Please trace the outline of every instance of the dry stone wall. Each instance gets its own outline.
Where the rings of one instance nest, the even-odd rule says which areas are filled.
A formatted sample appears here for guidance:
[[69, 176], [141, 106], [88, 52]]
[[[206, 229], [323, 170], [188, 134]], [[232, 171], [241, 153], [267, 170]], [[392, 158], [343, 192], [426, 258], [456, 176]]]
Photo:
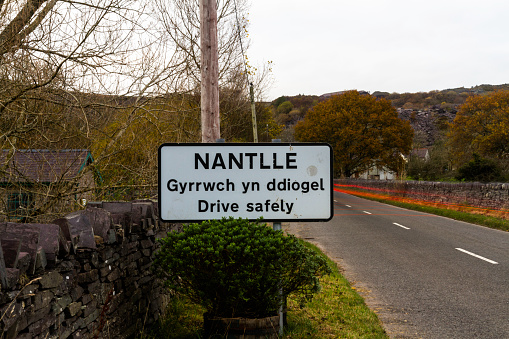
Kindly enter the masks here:
[[454, 204], [460, 204], [484, 208], [509, 210], [509, 183], [482, 183], [476, 182], [464, 183], [442, 182], [412, 181], [382, 180], [339, 179], [335, 179], [335, 183], [341, 185], [345, 185], [370, 191], [374, 191], [391, 195], [405, 197], [427, 201], [434, 202]]
[[126, 338], [135, 336], [143, 328], [155, 322], [163, 311], [169, 297], [161, 282], [155, 278], [151, 270], [153, 254], [157, 248], [157, 239], [177, 226], [158, 222], [157, 204], [150, 201], [130, 202], [107, 202], [89, 203], [86, 209], [71, 214], [47, 224], [0, 223], [0, 338]]

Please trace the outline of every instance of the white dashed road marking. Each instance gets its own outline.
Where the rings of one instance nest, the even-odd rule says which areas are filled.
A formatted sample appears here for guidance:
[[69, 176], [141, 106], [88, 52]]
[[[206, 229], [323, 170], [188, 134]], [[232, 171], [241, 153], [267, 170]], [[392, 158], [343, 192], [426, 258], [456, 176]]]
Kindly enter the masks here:
[[394, 222], [393, 224], [402, 228], [409, 230], [410, 228]]
[[456, 248], [456, 250], [457, 250], [470, 255], [477, 258], [488, 262], [492, 264], [498, 264], [498, 262], [491, 260], [476, 254], [468, 251], [461, 248]]

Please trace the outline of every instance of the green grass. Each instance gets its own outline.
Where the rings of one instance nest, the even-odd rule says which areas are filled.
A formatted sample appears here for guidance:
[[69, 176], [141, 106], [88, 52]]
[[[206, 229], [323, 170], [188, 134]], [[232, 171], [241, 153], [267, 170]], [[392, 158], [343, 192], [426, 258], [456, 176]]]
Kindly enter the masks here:
[[[291, 299], [288, 303], [288, 326], [285, 330], [284, 338], [389, 338], [385, 332], [376, 314], [366, 306], [363, 298], [352, 288], [350, 284], [341, 274], [336, 264], [327, 258], [329, 264], [333, 271], [331, 275], [321, 278], [322, 291], [316, 294], [311, 302], [300, 308], [298, 304]], [[321, 254], [317, 247], [306, 242], [306, 245]]]
[[[391, 200], [389, 196], [378, 195], [378, 197], [370, 196], [360, 195], [361, 198], [380, 202], [404, 208], [442, 216], [457, 220], [484, 226], [491, 228], [505, 231], [509, 231], [509, 220], [487, 215], [470, 213], [466, 212], [424, 205]], [[357, 190], [350, 189], [348, 191], [344, 190], [349, 194], [356, 195]], [[361, 193], [365, 191], [357, 191]]]
[[453, 219], [467, 222], [488, 227], [505, 231], [509, 231], [509, 220], [478, 214], [473, 214], [459, 211], [444, 209], [428, 206], [423, 206], [406, 203], [380, 199], [382, 202], [393, 205], [401, 207], [408, 209], [415, 210], [446, 217]]
[[[302, 307], [293, 298], [288, 300], [287, 324], [282, 338], [364, 338], [368, 339], [388, 338], [376, 314], [367, 307], [362, 297], [354, 290], [346, 279], [341, 274], [336, 264], [329, 259], [315, 246], [306, 242], [302, 242], [307, 246], [326, 258], [332, 270], [332, 274], [320, 279], [322, 287], [321, 291], [314, 296], [313, 300]], [[146, 330], [139, 338], [183, 339], [194, 338], [203, 338], [202, 326], [203, 319], [202, 315], [204, 311], [201, 307], [192, 304], [181, 296], [175, 296], [167, 309], [167, 313], [154, 328]]]
[[191, 303], [186, 297], [178, 295], [173, 295], [167, 307], [166, 312], [159, 320], [157, 324], [151, 328], [145, 328], [141, 334], [136, 338], [145, 339], [186, 339], [203, 338], [202, 327], [203, 329], [203, 316], [204, 310], [201, 306]]

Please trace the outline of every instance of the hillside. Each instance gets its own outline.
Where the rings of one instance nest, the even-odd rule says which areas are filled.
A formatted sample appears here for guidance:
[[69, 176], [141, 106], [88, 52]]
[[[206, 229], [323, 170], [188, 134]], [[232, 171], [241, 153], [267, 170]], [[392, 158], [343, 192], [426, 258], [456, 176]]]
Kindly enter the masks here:
[[[388, 99], [397, 110], [400, 118], [410, 122], [416, 134], [414, 141], [417, 147], [425, 147], [433, 145], [447, 129], [448, 124], [454, 120], [459, 105], [463, 104], [470, 95], [484, 95], [497, 90], [509, 90], [509, 84], [495, 85], [484, 84], [469, 88], [464, 87], [426, 92], [410, 93], [392, 93], [377, 91], [371, 93], [375, 97]], [[300, 95], [296, 96], [282, 96], [271, 103], [275, 117], [277, 122], [285, 125], [287, 132], [285, 136], [291, 138], [292, 127], [300, 120], [304, 119], [306, 112], [320, 101], [327, 100], [330, 96], [339, 94], [343, 92], [332, 92], [317, 96]], [[358, 91], [365, 95], [370, 93], [364, 91]]]

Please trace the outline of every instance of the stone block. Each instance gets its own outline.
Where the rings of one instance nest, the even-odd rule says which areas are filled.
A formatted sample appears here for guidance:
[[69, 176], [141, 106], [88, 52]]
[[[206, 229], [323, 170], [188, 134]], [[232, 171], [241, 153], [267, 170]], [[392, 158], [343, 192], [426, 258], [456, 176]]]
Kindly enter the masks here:
[[29, 333], [33, 334], [34, 336], [38, 335], [44, 338], [47, 338], [49, 333], [48, 329], [53, 325], [56, 323], [57, 318], [51, 314], [32, 324], [28, 327], [29, 329]]
[[141, 252], [137, 251], [133, 253], [128, 255], [127, 260], [127, 262], [134, 262], [141, 258], [144, 255]]
[[37, 311], [43, 308], [44, 308], [48, 307], [54, 296], [52, 292], [48, 290], [44, 290], [46, 291], [38, 291], [33, 298], [33, 301], [34, 311]]
[[90, 324], [91, 324], [98, 319], [100, 315], [100, 311], [99, 309], [95, 309], [92, 313], [85, 318], [84, 317], [84, 322], [85, 326], [88, 326]]
[[32, 259], [29, 253], [27, 252], [20, 252], [18, 256], [18, 263], [17, 265], [20, 270], [21, 275], [22, 274], [25, 273], [29, 271], [30, 264], [32, 260]]
[[79, 300], [83, 296], [84, 290], [81, 286], [77, 285], [71, 290], [70, 295], [73, 301], [75, 302]]
[[70, 232], [69, 224], [67, 219], [65, 217], [63, 218], [58, 218], [53, 220], [51, 224], [55, 224], [59, 226], [64, 237], [67, 241], [72, 241], [72, 236]]
[[93, 269], [87, 272], [81, 273], [78, 274], [78, 283], [81, 284], [85, 283], [89, 283], [97, 281], [99, 276], [98, 271], [97, 269]]
[[106, 243], [108, 244], [112, 244], [117, 242], [117, 235], [115, 230], [114, 229], [110, 229], [107, 234], [107, 238], [105, 238]]
[[126, 245], [127, 250], [128, 250], [129, 253], [130, 251], [130, 253], [136, 251], [138, 246], [138, 242], [131, 242]]
[[145, 220], [146, 208], [140, 203], [133, 203], [132, 205], [131, 218], [132, 223], [138, 225], [142, 225], [144, 218]]
[[98, 253], [94, 251], [90, 255], [90, 262], [95, 268], [99, 267], [100, 261], [99, 262], [99, 257]]
[[151, 276], [146, 276], [144, 277], [143, 277], [138, 281], [139, 285], [142, 285], [147, 283], [153, 280], [154, 278]]
[[83, 316], [86, 317], [87, 317], [94, 312], [97, 308], [97, 301], [93, 300], [87, 304], [83, 306]]
[[66, 339], [71, 335], [72, 331], [72, 329], [66, 326], [61, 325], [57, 330], [56, 333], [58, 339]]
[[96, 249], [96, 245], [94, 235], [93, 226], [90, 221], [88, 215], [82, 210], [66, 215], [65, 218], [67, 219], [71, 236], [73, 239], [77, 238], [77, 241], [75, 245], [76, 249], [82, 248], [87, 249]]
[[59, 225], [55, 224], [31, 224], [39, 228], [39, 241], [38, 246], [43, 248], [46, 254], [46, 258], [51, 264], [56, 262], [60, 247], [60, 244], [64, 242], [65, 237]]
[[46, 289], [58, 287], [63, 281], [64, 279], [60, 273], [53, 271], [47, 273], [43, 275], [39, 281], [40, 284], [43, 289]]
[[18, 239], [0, 239], [1, 247], [3, 251], [3, 257], [5, 261], [5, 267], [10, 268], [17, 268], [18, 260], [19, 253], [21, 249], [21, 241]]
[[47, 265], [47, 261], [46, 254], [44, 248], [40, 247], [38, 247], [36, 255], [35, 266], [35, 272], [41, 273], [41, 275], [44, 271]]
[[24, 287], [20, 292], [18, 299], [25, 299], [30, 298], [35, 295], [38, 291], [39, 290], [39, 286], [36, 282], [34, 283], [33, 283]]
[[121, 272], [118, 268], [114, 268], [112, 272], [111, 273], [107, 275], [107, 280], [110, 282], [112, 282], [120, 278], [121, 276]]
[[59, 314], [63, 312], [67, 306], [73, 302], [73, 300], [71, 296], [69, 295], [64, 295], [64, 296], [60, 298], [56, 298], [55, 301], [52, 306], [52, 310], [54, 314]]
[[3, 251], [2, 246], [0, 243], [0, 284], [2, 289], [5, 285], [6, 289], [8, 286], [7, 277], [6, 268]]
[[87, 304], [91, 302], [93, 300], [93, 296], [90, 294], [85, 294], [84, 296], [83, 294], [82, 302], [83, 304]]
[[111, 265], [107, 264], [105, 266], [99, 269], [99, 274], [101, 277], [105, 277], [111, 273], [113, 268]]
[[103, 208], [103, 202], [99, 201], [101, 202], [87, 202], [87, 203], [86, 207]]
[[73, 269], [73, 270], [65, 272], [61, 272], [62, 280], [61, 284], [59, 286], [58, 291], [60, 296], [63, 294], [72, 292], [72, 291], [77, 285], [77, 275], [76, 270]]
[[105, 262], [106, 264], [110, 263], [110, 259], [114, 258], [113, 257], [114, 252], [113, 248], [109, 247], [107, 247], [100, 249], [98, 252], [99, 256], [99, 260]]
[[31, 305], [27, 310], [27, 324], [28, 326], [42, 319], [47, 316], [51, 309], [51, 308], [47, 307], [43, 307], [36, 310], [34, 305]]
[[0, 237], [10, 239], [16, 239], [21, 241], [21, 247], [20, 252], [26, 252], [30, 254], [30, 260], [31, 258], [30, 266], [28, 272], [30, 274], [34, 274], [35, 270], [35, 261], [38, 248], [39, 234], [39, 227], [29, 224], [15, 223], [9, 222], [0, 224]]
[[140, 243], [141, 247], [145, 249], [146, 248], [151, 248], [155, 245], [154, 244], [150, 239], [145, 239], [147, 240], [142, 240]]
[[113, 214], [130, 214], [132, 211], [132, 202], [103, 202], [103, 209]]
[[81, 310], [82, 304], [81, 302], [73, 302], [69, 304], [66, 309], [66, 314], [68, 314], [68, 316], [73, 317], [78, 314]]
[[19, 280], [20, 275], [20, 271], [19, 269], [9, 268], [5, 268], [6, 285], [2, 285], [5, 286], [7, 288], [14, 288]]
[[95, 280], [93, 283], [89, 283], [87, 286], [87, 291], [91, 294], [95, 296], [96, 296], [100, 295], [101, 291], [101, 284], [99, 280]]
[[104, 239], [108, 239], [108, 232], [112, 226], [112, 222], [111, 217], [109, 212], [101, 208], [88, 207], [84, 212], [87, 216], [93, 227], [94, 235], [98, 235]]

